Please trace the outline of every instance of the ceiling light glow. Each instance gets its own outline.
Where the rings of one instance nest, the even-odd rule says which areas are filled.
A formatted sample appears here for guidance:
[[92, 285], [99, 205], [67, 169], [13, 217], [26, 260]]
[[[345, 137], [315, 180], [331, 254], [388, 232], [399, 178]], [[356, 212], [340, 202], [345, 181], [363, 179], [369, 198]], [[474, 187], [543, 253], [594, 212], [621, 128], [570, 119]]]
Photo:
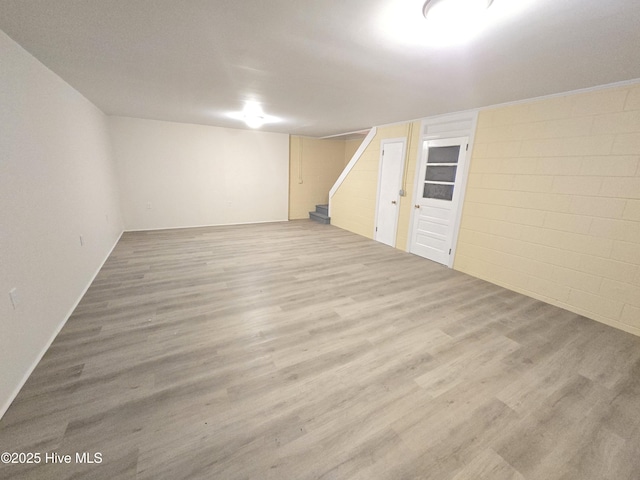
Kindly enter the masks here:
[[427, 0], [423, 7], [423, 14], [426, 19], [426, 28], [434, 43], [444, 45], [454, 44], [464, 42], [476, 35], [484, 23], [483, 16], [492, 0]]
[[383, 34], [395, 43], [408, 46], [446, 47], [468, 43], [486, 30], [496, 27], [503, 22], [520, 14], [532, 4], [534, 0], [427, 0], [406, 0], [402, 1], [391, 1], [380, 11], [378, 25]]
[[244, 120], [247, 125], [251, 128], [259, 128], [263, 126], [265, 122], [265, 116], [261, 106], [255, 102], [248, 102], [245, 106], [243, 113]]
[[271, 123], [275, 123], [281, 120], [277, 117], [265, 114], [260, 104], [254, 101], [250, 101], [245, 104], [244, 109], [240, 112], [231, 112], [226, 115], [232, 118], [238, 120], [244, 121], [249, 128], [256, 129], [261, 128], [264, 124]]
[[491, 4], [493, 0], [427, 0], [423, 7], [423, 14], [427, 20], [434, 22], [454, 22], [461, 18], [470, 17], [474, 17], [484, 12]]
[[264, 117], [259, 115], [249, 116], [245, 115], [244, 120], [247, 126], [251, 128], [256, 129], [261, 128], [264, 124]]

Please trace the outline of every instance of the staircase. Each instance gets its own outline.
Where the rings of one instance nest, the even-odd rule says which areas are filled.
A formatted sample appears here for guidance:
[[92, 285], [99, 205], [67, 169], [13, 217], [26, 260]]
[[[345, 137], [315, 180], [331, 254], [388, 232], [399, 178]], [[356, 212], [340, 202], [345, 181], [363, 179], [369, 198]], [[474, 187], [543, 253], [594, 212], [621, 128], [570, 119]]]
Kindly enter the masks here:
[[323, 224], [330, 224], [330, 218], [328, 215], [328, 205], [316, 205], [316, 210], [312, 212], [309, 212], [309, 217], [313, 220]]

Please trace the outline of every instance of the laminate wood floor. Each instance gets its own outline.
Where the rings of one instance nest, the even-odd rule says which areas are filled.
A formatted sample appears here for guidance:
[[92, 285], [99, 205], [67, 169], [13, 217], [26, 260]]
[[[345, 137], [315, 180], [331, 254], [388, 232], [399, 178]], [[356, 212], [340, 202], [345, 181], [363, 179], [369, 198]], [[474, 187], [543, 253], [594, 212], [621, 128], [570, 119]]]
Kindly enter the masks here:
[[[604, 479], [640, 479], [640, 339], [617, 330], [331, 226], [297, 221], [285, 223], [126, 233], [77, 308], [0, 423], [0, 451], [42, 453], [39, 465], [0, 465], [0, 478], [59, 479], [435, 479], [439, 480]], [[72, 464], [44, 463], [45, 453], [72, 454]], [[102, 464], [76, 463], [75, 453], [101, 454]]]

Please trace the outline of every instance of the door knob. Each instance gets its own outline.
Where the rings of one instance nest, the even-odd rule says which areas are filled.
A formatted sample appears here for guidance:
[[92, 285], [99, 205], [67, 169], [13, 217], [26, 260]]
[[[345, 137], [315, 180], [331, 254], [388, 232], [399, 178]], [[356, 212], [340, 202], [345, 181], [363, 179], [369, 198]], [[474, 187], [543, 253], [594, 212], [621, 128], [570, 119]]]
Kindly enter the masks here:
[[398, 203], [394, 200], [390, 202], [395, 205], [396, 204]]
[[420, 206], [419, 204], [415, 204], [414, 207], [415, 208], [417, 209], [421, 207]]

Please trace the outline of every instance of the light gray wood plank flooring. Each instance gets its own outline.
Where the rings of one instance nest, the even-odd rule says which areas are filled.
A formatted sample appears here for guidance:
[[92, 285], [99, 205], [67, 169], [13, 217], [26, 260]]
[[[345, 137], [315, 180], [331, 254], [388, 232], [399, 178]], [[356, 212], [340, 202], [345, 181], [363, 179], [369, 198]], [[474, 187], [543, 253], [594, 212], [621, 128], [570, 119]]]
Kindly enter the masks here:
[[620, 480], [640, 478], [640, 339], [587, 319], [339, 229], [306, 221], [125, 234], [68, 322], [0, 423], [0, 452], [102, 453], [102, 464], [0, 465], [0, 479], [355, 479]]

